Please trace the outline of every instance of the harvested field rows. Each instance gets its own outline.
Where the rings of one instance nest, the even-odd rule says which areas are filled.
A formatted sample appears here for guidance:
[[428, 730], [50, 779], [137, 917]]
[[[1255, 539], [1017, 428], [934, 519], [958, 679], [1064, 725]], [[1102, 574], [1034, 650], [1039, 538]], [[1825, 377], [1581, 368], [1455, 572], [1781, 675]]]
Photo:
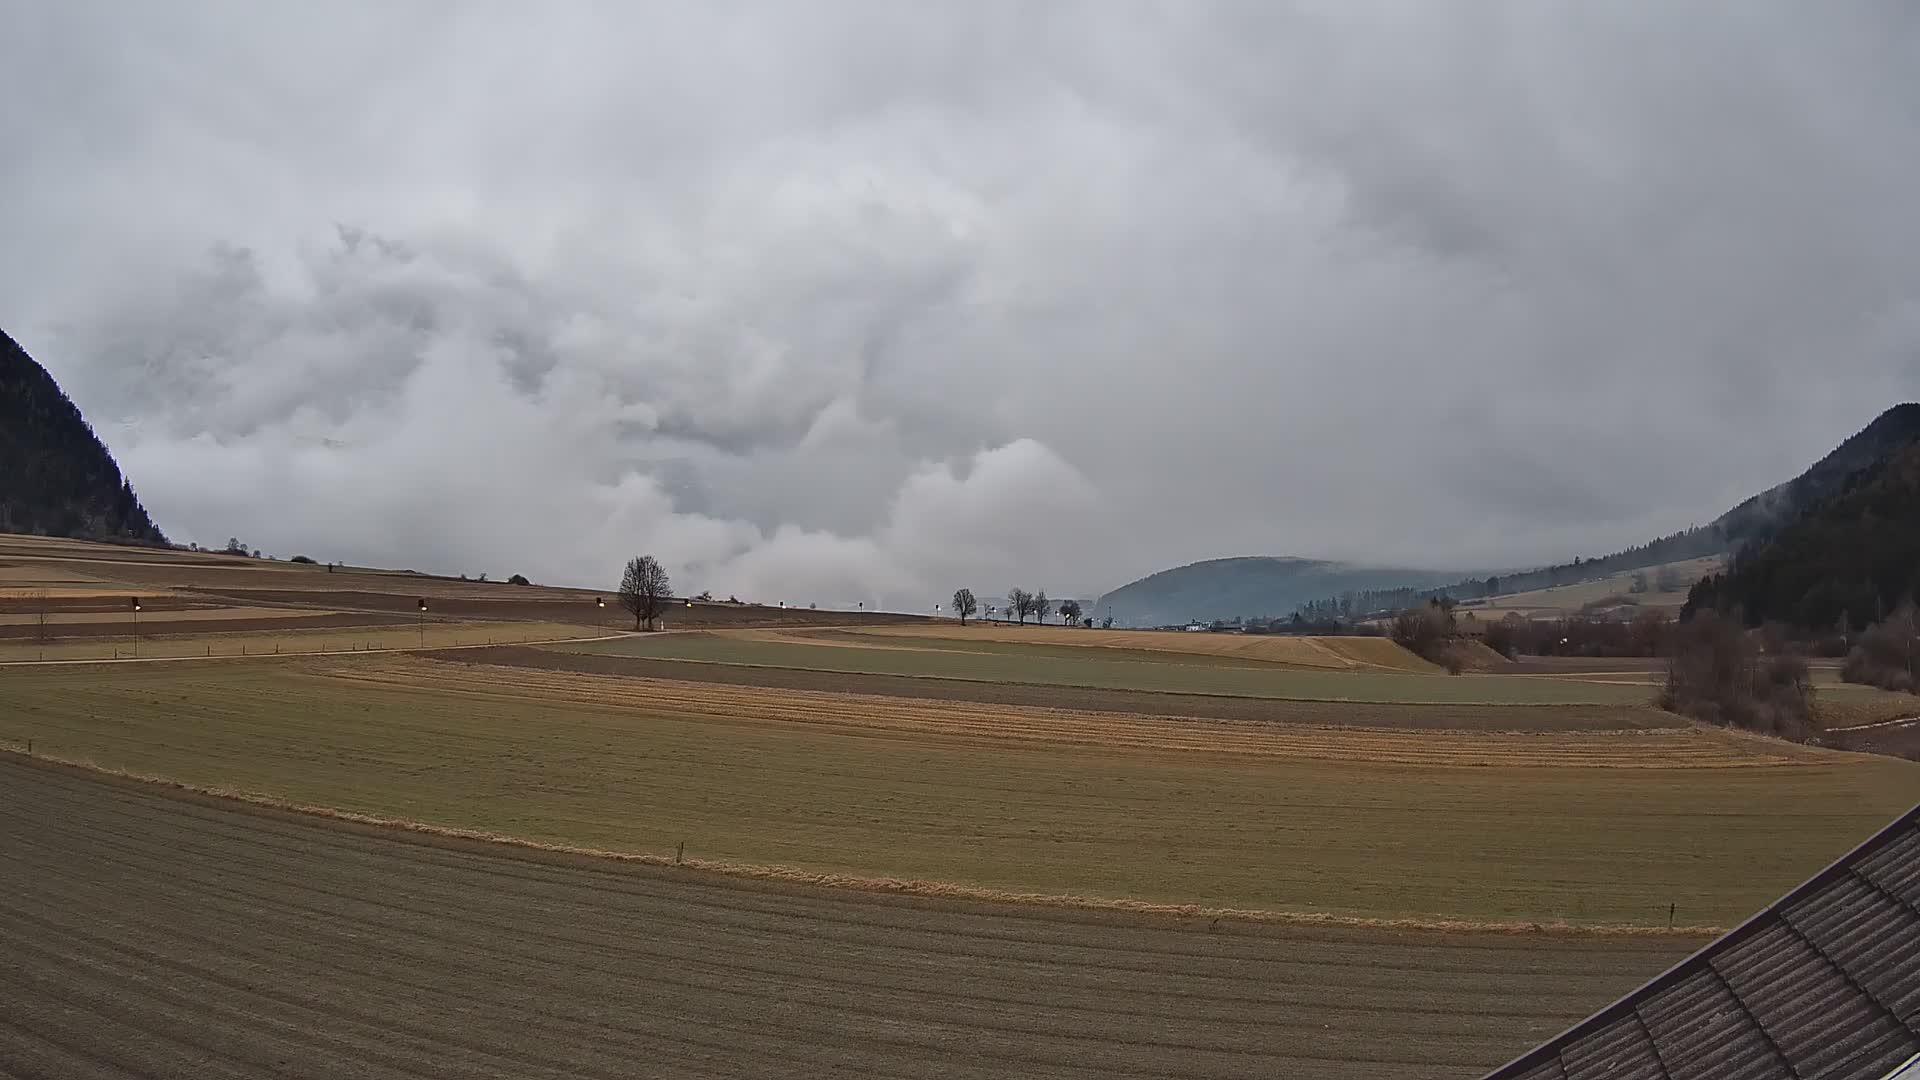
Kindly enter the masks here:
[[[584, 848], [671, 855], [684, 840], [688, 858], [852, 878], [951, 883], [997, 894], [1043, 894], [1386, 919], [1665, 924], [1672, 903], [1682, 925], [1729, 925], [1799, 881], [1920, 796], [1920, 769], [1906, 762], [1822, 752], [1769, 768], [1454, 767], [950, 734], [931, 729], [792, 722], [652, 701], [645, 683], [600, 704], [515, 685], [516, 671], [489, 677], [472, 692], [350, 677], [362, 666], [390, 668], [389, 659], [368, 657], [16, 669], [0, 672], [0, 743], [206, 787]], [[443, 679], [446, 665], [418, 664], [420, 679]]]
[[415, 620], [390, 615], [339, 613], [313, 616], [298, 622], [279, 620], [143, 624], [137, 646], [125, 629], [99, 625], [61, 628], [64, 636], [82, 628], [88, 635], [64, 637], [42, 645], [27, 637], [27, 628], [0, 627], [0, 662], [84, 661], [138, 657], [151, 658], [233, 657], [467, 646], [511, 642], [570, 640], [594, 633], [577, 625], [532, 623], [427, 622], [423, 633]]
[[1092, 687], [994, 683], [977, 680], [840, 672], [605, 655], [538, 647], [502, 646], [488, 649], [423, 654], [432, 658], [547, 670], [669, 679], [724, 685], [861, 693], [929, 700], [1280, 723], [1435, 730], [1592, 731], [1686, 726], [1680, 717], [1645, 706], [1540, 706], [1412, 705], [1399, 703], [1321, 701], [1102, 689]]
[[1519, 735], [1511, 732], [1321, 727], [1082, 711], [1062, 708], [1026, 709], [981, 705], [963, 707], [896, 697], [724, 686], [689, 681], [645, 680], [497, 667], [401, 661], [342, 670], [341, 677], [455, 694], [504, 693], [591, 705], [626, 705], [637, 699], [675, 715], [812, 724], [920, 736], [949, 736], [1340, 761], [1441, 766], [1553, 766], [1678, 769], [1775, 765], [1818, 758], [1818, 752], [1779, 741], [1755, 739], [1697, 727]]
[[[166, 610], [156, 606], [149, 608], [143, 604], [143, 609], [156, 618], [142, 619], [145, 625], [163, 625], [214, 620], [239, 620], [262, 621], [311, 619], [319, 614], [311, 610], [255, 607], [197, 607]], [[54, 609], [47, 613], [46, 620], [57, 632], [66, 633], [72, 624], [109, 623], [120, 633], [128, 633], [130, 616], [124, 596], [116, 604], [93, 604], [83, 611]], [[0, 627], [15, 627], [33, 625], [39, 620], [36, 613], [0, 610]]]
[[1098, 630], [1040, 626], [1010, 626], [994, 623], [975, 623], [963, 628], [954, 623], [937, 622], [924, 625], [860, 629], [856, 633], [863, 637], [928, 638], [961, 642], [980, 641], [1163, 653], [1175, 658], [1182, 655], [1231, 657], [1291, 666], [1337, 670], [1380, 669], [1434, 674], [1438, 668], [1384, 638], [1264, 636], [1229, 634]]
[[0, 1071], [22, 1076], [365, 1077], [788, 1077], [832, 1072], [887, 1077], [1471, 1077], [1556, 1031], [1698, 946], [1697, 939], [1358, 931], [1268, 926], [948, 902], [737, 881], [689, 871], [597, 861], [301, 818], [0, 757], [0, 956]]
[[714, 632], [631, 636], [618, 640], [566, 646], [566, 650], [600, 655], [633, 656], [820, 671], [962, 679], [986, 682], [1089, 687], [1120, 690], [1261, 697], [1276, 699], [1429, 704], [1525, 705], [1645, 705], [1653, 695], [1648, 687], [1489, 675], [1447, 676], [1370, 669], [1350, 671], [1302, 668], [1274, 664], [1166, 663], [1144, 663], [1102, 655], [1102, 649], [992, 652], [946, 649], [864, 648], [814, 643], [797, 636], [755, 637], [734, 633]]

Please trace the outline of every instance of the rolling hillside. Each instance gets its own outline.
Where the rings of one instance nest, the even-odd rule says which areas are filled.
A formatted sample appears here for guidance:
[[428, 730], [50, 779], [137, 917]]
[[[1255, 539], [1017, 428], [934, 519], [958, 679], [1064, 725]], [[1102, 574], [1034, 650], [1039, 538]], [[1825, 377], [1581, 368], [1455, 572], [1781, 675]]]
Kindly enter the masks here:
[[1920, 444], [1909, 444], [1819, 488], [1832, 493], [1810, 506], [1799, 503], [1795, 516], [1755, 522], [1760, 530], [1739, 553], [1727, 573], [1703, 580], [1691, 591], [1688, 607], [1739, 610], [1751, 625], [1776, 619], [1814, 632], [1835, 629], [1843, 622], [1855, 632], [1920, 596]]

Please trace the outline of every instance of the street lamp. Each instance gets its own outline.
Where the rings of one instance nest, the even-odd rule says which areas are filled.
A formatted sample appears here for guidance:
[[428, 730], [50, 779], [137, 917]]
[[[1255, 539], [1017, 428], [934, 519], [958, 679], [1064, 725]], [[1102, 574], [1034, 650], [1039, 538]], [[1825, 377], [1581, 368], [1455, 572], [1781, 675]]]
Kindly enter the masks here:
[[424, 648], [424, 623], [429, 604], [425, 598], [419, 598], [417, 601], [417, 608], [419, 615], [418, 629], [419, 633], [419, 645]]
[[138, 657], [138, 615], [141, 610], [141, 603], [138, 597], [129, 597], [133, 632], [133, 656]]

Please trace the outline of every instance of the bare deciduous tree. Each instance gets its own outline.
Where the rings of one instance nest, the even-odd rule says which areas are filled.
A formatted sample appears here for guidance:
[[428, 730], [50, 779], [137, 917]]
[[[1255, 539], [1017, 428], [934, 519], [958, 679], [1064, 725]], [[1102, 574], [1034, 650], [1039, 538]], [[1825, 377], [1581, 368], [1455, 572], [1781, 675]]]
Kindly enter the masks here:
[[1077, 622], [1081, 617], [1083, 609], [1077, 600], [1070, 599], [1060, 602], [1059, 610], [1064, 622], [1069, 623]]
[[978, 609], [978, 602], [969, 588], [961, 588], [954, 593], [952, 599], [953, 610], [964, 627], [968, 618], [975, 614]]
[[1048, 598], [1044, 589], [1034, 595], [1031, 599], [1032, 610], [1036, 617], [1038, 622], [1044, 624], [1052, 609], [1052, 603]]
[[1023, 624], [1026, 616], [1033, 611], [1034, 595], [1022, 588], [1016, 587], [1009, 590], [1007, 595], [1009, 612], [1015, 615], [1019, 623]]
[[620, 603], [635, 616], [635, 630], [653, 627], [671, 594], [668, 576], [661, 564], [651, 555], [641, 555], [630, 560], [626, 565], [618, 592]]

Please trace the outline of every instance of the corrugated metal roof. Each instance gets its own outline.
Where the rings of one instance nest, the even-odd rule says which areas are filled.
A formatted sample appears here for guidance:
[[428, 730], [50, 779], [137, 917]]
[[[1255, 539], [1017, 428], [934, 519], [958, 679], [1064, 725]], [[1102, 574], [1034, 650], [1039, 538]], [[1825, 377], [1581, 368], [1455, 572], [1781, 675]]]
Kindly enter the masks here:
[[1920, 1048], [1920, 807], [1914, 808], [1865, 843], [1750, 920], [1652, 981], [1562, 1035], [1489, 1075], [1488, 1080], [1790, 1080], [1903, 1080]]

